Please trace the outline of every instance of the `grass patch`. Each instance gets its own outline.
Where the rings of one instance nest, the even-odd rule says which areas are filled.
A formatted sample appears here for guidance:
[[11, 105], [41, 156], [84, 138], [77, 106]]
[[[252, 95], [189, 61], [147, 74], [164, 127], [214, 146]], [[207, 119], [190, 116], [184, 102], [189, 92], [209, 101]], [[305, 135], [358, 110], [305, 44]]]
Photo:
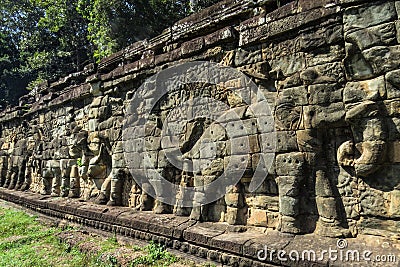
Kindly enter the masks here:
[[17, 267], [46, 266], [109, 266], [109, 265], [101, 263], [95, 261], [95, 258], [84, 254], [75, 248], [68, 248], [67, 245], [60, 242], [55, 235], [61, 231], [61, 229], [43, 226], [36, 221], [36, 217], [27, 214], [23, 212], [12, 209], [8, 209], [0, 207], [0, 266], [19, 266]]
[[[143, 265], [148, 266], [168, 266], [178, 261], [176, 257], [167, 251], [162, 245], [155, 243], [151, 240], [150, 244], [141, 249], [146, 252], [148, 252], [146, 254], [137, 258], [133, 261], [131, 266]], [[137, 246], [136, 249], [138, 249]]]
[[115, 237], [105, 239], [98, 236], [88, 235], [81, 239], [71, 239], [74, 240], [81, 240], [77, 244], [73, 245], [61, 242], [57, 235], [69, 235], [80, 231], [74, 230], [70, 228], [63, 230], [59, 228], [44, 226], [37, 221], [35, 216], [31, 216], [21, 211], [15, 209], [2, 207], [0, 202], [0, 266], [14, 267], [45, 267], [49, 266], [84, 267], [103, 267], [120, 266], [121, 255], [128, 257], [122, 258], [123, 262], [122, 266], [148, 266], [161, 267], [179, 264], [176, 266], [214, 266], [212, 265], [198, 265], [191, 261], [188, 261], [178, 258], [166, 250], [162, 245], [152, 242], [148, 245], [144, 247], [134, 246], [123, 246], [118, 243]]

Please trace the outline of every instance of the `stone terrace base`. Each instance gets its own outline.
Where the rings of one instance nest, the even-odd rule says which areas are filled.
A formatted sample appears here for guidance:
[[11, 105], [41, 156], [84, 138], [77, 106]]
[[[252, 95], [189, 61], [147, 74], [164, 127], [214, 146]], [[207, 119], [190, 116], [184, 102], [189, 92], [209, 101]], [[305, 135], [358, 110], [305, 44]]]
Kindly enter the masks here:
[[[172, 215], [156, 215], [150, 212], [140, 212], [124, 207], [114, 207], [110, 209], [106, 207], [73, 199], [57, 198], [52, 198], [48, 196], [41, 196], [33, 193], [13, 191], [0, 188], [0, 199], [17, 204], [51, 217], [66, 220], [86, 226], [142, 240], [152, 240], [164, 244], [168, 247], [224, 264], [234, 266], [399, 266], [400, 258], [400, 241], [374, 236], [361, 235], [356, 238], [346, 239], [347, 247], [343, 249], [337, 249], [338, 239], [317, 236], [312, 234], [297, 236], [259, 228], [247, 228], [243, 226], [233, 226], [222, 223], [200, 223], [190, 220], [186, 217], [179, 217]], [[304, 253], [306, 261], [294, 261], [290, 259], [289, 254], [296, 258], [296, 250], [301, 258], [305, 250], [311, 250], [316, 251], [316, 261], [309, 261], [308, 253]], [[338, 260], [330, 260], [327, 251], [323, 259], [318, 259], [324, 250], [332, 249], [332, 259], [337, 254]], [[258, 252], [266, 248], [269, 250], [267, 260], [258, 259]], [[360, 255], [360, 261], [347, 261], [356, 249]], [[375, 256], [385, 256], [387, 261], [396, 257], [396, 262], [377, 262]], [[372, 251], [370, 262], [363, 260], [361, 255], [367, 250]], [[287, 254], [282, 256], [287, 261], [278, 259], [278, 250], [284, 250]], [[264, 256], [263, 252], [260, 256]]]

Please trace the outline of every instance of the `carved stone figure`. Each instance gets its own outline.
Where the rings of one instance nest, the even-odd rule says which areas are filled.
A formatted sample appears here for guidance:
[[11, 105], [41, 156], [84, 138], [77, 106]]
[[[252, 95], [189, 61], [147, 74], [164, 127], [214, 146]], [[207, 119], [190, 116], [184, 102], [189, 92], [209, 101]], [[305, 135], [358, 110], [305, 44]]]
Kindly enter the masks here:
[[111, 161], [110, 148], [106, 139], [97, 132], [93, 132], [95, 133], [91, 133], [87, 139], [88, 141], [88, 146], [89, 150], [93, 156], [89, 161], [87, 170], [86, 174], [91, 183], [89, 190], [85, 195], [85, 199], [89, 199], [100, 195], [102, 185], [110, 173], [111, 171]]
[[62, 167], [62, 180], [61, 184], [62, 192], [62, 196], [66, 196], [68, 193], [68, 197], [73, 198], [77, 198], [81, 197], [81, 185], [80, 178], [87, 179], [88, 157], [88, 152], [87, 143], [88, 135], [87, 131], [83, 130], [78, 126], [73, 129], [72, 134], [71, 142], [69, 150], [70, 159], [61, 161]]
[[338, 161], [340, 165], [354, 168], [355, 175], [358, 177], [367, 177], [380, 169], [386, 157], [386, 132], [385, 125], [382, 118], [380, 116], [378, 104], [372, 101], [365, 101], [346, 111], [346, 120], [350, 125], [352, 129], [354, 140], [347, 141], [340, 146], [338, 152]]
[[3, 187], [7, 188], [11, 187], [12, 188], [16, 185], [12, 183], [17, 181], [16, 180], [18, 175], [18, 164], [17, 157], [14, 155], [15, 151], [16, 140], [17, 138], [16, 132], [13, 132], [10, 137], [8, 144], [7, 150], [8, 158], [7, 169], [7, 173], [5, 181], [3, 185]]

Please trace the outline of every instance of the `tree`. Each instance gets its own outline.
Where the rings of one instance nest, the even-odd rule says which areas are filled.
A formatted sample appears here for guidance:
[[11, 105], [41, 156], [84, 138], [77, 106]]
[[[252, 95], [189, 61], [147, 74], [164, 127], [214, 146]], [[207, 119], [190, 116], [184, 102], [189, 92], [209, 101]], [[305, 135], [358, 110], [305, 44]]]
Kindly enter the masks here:
[[152, 37], [160, 33], [174, 22], [199, 9], [217, 2], [217, 0], [0, 0], [0, 109], [7, 102], [15, 104], [19, 97], [26, 92], [26, 88], [31, 89], [44, 80], [54, 80], [69, 73], [80, 70], [88, 63], [97, 61], [127, 46], [136, 41]]
[[174, 22], [188, 15], [193, 12], [217, 2], [219, 0], [184, 0], [182, 1], [172, 0], [78, 0], [78, 11], [89, 21], [88, 28], [89, 33], [88, 37], [95, 47], [94, 58], [98, 61], [116, 51], [123, 48], [136, 41], [152, 37], [160, 33]]

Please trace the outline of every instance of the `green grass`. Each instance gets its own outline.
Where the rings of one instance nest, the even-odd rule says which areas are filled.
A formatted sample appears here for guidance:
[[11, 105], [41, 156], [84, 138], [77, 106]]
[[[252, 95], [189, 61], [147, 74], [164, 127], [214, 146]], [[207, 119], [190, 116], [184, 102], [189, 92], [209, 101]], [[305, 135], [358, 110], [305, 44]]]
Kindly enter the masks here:
[[[89, 255], [81, 252], [77, 249], [59, 241], [55, 234], [62, 232], [62, 229], [44, 226], [39, 223], [36, 218], [25, 213], [17, 210], [0, 207], [0, 266], [14, 267], [69, 266], [73, 267], [86, 266], [116, 266], [116, 259], [111, 253], [103, 254], [106, 252], [111, 252], [117, 248], [121, 247], [117, 242], [115, 238], [111, 238], [104, 240], [94, 239], [89, 239], [85, 241], [92, 241], [97, 246], [101, 248], [97, 255]], [[145, 247], [133, 247], [134, 250], [143, 252], [144, 253], [132, 262], [132, 266], [168, 266], [177, 261], [177, 257], [167, 252], [162, 246], [152, 243]], [[109, 255], [105, 261], [104, 255]]]
[[159, 244], [153, 243], [155, 242], [149, 242], [151, 243], [142, 249], [143, 250], [148, 252], [144, 255], [137, 258], [132, 262], [132, 266], [140, 265], [141, 264], [147, 266], [168, 266], [173, 263], [177, 262], [177, 258], [173, 255], [167, 251], [166, 251], [164, 247]]
[[108, 266], [101, 263], [96, 262], [95, 257], [86, 255], [82, 253], [75, 248], [69, 248], [67, 245], [60, 242], [55, 235], [62, 229], [45, 227], [37, 222], [35, 217], [30, 216], [23, 212], [10, 209], [0, 208], [0, 266], [14, 266], [18, 267], [45, 266]]

